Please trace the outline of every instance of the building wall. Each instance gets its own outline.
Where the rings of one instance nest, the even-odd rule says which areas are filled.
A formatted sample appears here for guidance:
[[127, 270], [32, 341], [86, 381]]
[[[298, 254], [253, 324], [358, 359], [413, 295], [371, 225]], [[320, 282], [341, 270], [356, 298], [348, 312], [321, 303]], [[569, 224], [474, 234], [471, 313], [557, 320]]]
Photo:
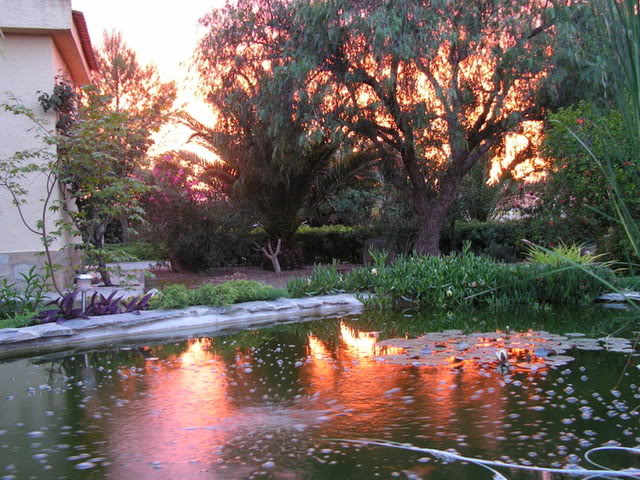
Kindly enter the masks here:
[[59, 30], [66, 30], [71, 28], [71, 0], [0, 0], [0, 24], [5, 31], [10, 31], [10, 29]]
[[[21, 103], [36, 113], [37, 117], [51, 130], [55, 125], [55, 112], [44, 113], [37, 100], [38, 92], [53, 92], [56, 72], [67, 72], [63, 59], [57, 51], [52, 37], [45, 35], [5, 33], [0, 45], [0, 102], [5, 102], [12, 96], [16, 97]], [[41, 264], [43, 259], [35, 257], [35, 253], [43, 250], [41, 239], [24, 225], [17, 208], [13, 205], [10, 193], [5, 188], [0, 188], [0, 277], [7, 277], [11, 280], [19, 280], [19, 273], [25, 271], [32, 265]], [[0, 110], [0, 158], [4, 159], [19, 151], [45, 147], [51, 157], [55, 155], [55, 148], [44, 144], [42, 139], [37, 138], [38, 128], [31, 120], [5, 112]], [[22, 205], [22, 213], [27, 224], [35, 228], [37, 221], [42, 218], [43, 206], [41, 199], [45, 196], [47, 179], [45, 175], [38, 173], [29, 175], [21, 184], [29, 191], [28, 201]], [[69, 238], [57, 238], [51, 246], [52, 250], [57, 251], [68, 243]], [[49, 212], [48, 228], [51, 230], [61, 214]], [[57, 187], [51, 201], [59, 201], [61, 196]]]

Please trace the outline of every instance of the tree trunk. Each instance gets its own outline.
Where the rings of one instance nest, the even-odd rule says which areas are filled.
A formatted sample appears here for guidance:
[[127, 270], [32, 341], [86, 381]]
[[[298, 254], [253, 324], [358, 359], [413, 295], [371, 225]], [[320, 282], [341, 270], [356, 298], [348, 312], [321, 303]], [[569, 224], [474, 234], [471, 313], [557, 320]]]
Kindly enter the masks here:
[[417, 237], [414, 248], [415, 253], [422, 255], [426, 255], [441, 256], [440, 241], [443, 229], [447, 220], [448, 214], [456, 199], [458, 182], [455, 178], [449, 177], [442, 178], [442, 183], [439, 195], [430, 201], [420, 204], [416, 209], [417, 217], [419, 224]]
[[266, 257], [271, 261], [275, 272], [277, 274], [281, 273], [281, 267], [279, 261], [278, 256], [281, 252], [282, 239], [281, 241], [280, 237], [277, 241], [277, 245], [275, 250], [274, 250], [270, 241], [263, 247], [258, 246]]
[[129, 243], [130, 239], [129, 226], [129, 219], [127, 214], [123, 214], [120, 218], [121, 236], [121, 241], [124, 245], [125, 244]]
[[110, 275], [110, 273], [103, 258], [101, 256], [98, 261], [98, 271], [100, 274], [104, 285], [107, 286], [113, 286]]
[[113, 286], [111, 279], [110, 273], [107, 267], [103, 253], [104, 245], [104, 237], [107, 225], [101, 223], [92, 228], [91, 237], [92, 243], [97, 251], [96, 257], [95, 259], [97, 270], [101, 276], [104, 286]]
[[418, 214], [418, 221], [419, 223], [418, 232], [414, 248], [415, 253], [421, 255], [441, 256], [440, 245], [440, 239], [446, 218], [447, 210], [440, 205], [423, 215]]

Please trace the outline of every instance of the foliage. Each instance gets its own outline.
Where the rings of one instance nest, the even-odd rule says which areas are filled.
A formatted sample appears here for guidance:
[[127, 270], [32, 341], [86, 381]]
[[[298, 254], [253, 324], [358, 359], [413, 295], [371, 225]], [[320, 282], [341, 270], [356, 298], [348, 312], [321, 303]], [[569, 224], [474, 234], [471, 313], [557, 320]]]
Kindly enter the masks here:
[[[317, 267], [309, 279], [292, 279], [287, 286], [291, 296], [326, 294], [344, 292], [366, 292], [375, 295], [366, 302], [380, 306], [407, 304], [420, 308], [449, 308], [472, 304], [483, 304], [495, 307], [522, 304], [527, 305], [548, 304], [586, 304], [603, 291], [603, 285], [589, 273], [567, 263], [557, 268], [550, 265], [539, 265], [527, 264], [507, 265], [470, 253], [467, 249], [462, 253], [443, 257], [399, 256], [394, 264], [386, 265], [380, 257], [373, 268], [362, 268], [343, 273], [339, 271], [336, 264], [329, 267]], [[596, 264], [589, 266], [590, 271], [613, 281], [613, 273], [605, 267]]]
[[225, 284], [205, 284], [200, 286], [191, 292], [190, 304], [195, 305], [222, 306], [227, 306], [233, 304], [235, 299], [234, 291]]
[[499, 261], [512, 262], [521, 260], [522, 240], [531, 237], [532, 232], [528, 227], [529, 223], [526, 219], [502, 222], [494, 221], [481, 222], [477, 221], [466, 222], [456, 221], [452, 229], [443, 236], [450, 241], [448, 245], [443, 245], [443, 250], [447, 252], [460, 251], [465, 243], [469, 243], [471, 251], [478, 255], [487, 256]]
[[[39, 145], [27, 150], [18, 151], [7, 157], [0, 157], [0, 188], [8, 192], [11, 202], [16, 209], [24, 227], [40, 239], [46, 256], [46, 270], [52, 274], [57, 267], [54, 263], [51, 248], [52, 243], [63, 234], [67, 224], [63, 219], [53, 222], [50, 217], [51, 213], [60, 210], [58, 177], [56, 170], [58, 159], [55, 153], [58, 137], [54, 132], [50, 131], [46, 123], [30, 109], [24, 106], [18, 98], [10, 95], [8, 100], [0, 102], [0, 109], [9, 114], [25, 118], [33, 124], [34, 136]], [[28, 201], [29, 187], [37, 176], [43, 179], [45, 187], [36, 219], [32, 222], [25, 214], [24, 208]], [[52, 275], [51, 280], [55, 289], [60, 293], [61, 289], [57, 282], [56, 277]], [[59, 103], [58, 99], [52, 99], [41, 94], [40, 99]], [[60, 98], [67, 98], [63, 94]]]
[[34, 311], [26, 311], [19, 314], [14, 315], [4, 319], [0, 319], [0, 329], [7, 328], [19, 328], [24, 327], [31, 326], [39, 322], [36, 318], [37, 313]]
[[94, 52], [98, 68], [92, 75], [92, 83], [101, 94], [109, 97], [108, 108], [116, 112], [125, 111], [129, 114], [131, 124], [136, 128], [141, 128], [149, 134], [156, 132], [169, 120], [172, 107], [176, 97], [176, 87], [175, 82], [162, 82], [156, 66], [152, 64], [146, 65], [141, 65], [134, 50], [129, 47], [120, 33], [115, 31], [110, 32], [104, 31], [102, 46]]
[[523, 186], [512, 178], [513, 171], [508, 170], [503, 172], [496, 178], [491, 177], [493, 164], [488, 161], [478, 163], [472, 167], [462, 183], [456, 204], [452, 209], [450, 217], [467, 221], [485, 221], [493, 220], [507, 209], [512, 207], [515, 199], [518, 195], [518, 188]]
[[[206, 209], [202, 206], [203, 217], [198, 221], [189, 222], [189, 228], [183, 228], [189, 213], [182, 215], [171, 214], [173, 206], [168, 201], [166, 210], [159, 209], [160, 217], [155, 214], [155, 207], [146, 207], [151, 225], [143, 230], [143, 236], [148, 242], [150, 252], [165, 252], [166, 258], [171, 258], [175, 266], [193, 271], [205, 271], [219, 267], [246, 265], [261, 265], [263, 261], [262, 254], [256, 249], [255, 244], [263, 245], [267, 240], [267, 235], [262, 228], [250, 229], [243, 218], [229, 215], [228, 206], [213, 203]], [[316, 227], [301, 226], [297, 231], [289, 248], [300, 248], [305, 263], [329, 262], [334, 259], [344, 262], [361, 263], [365, 242], [377, 232], [368, 228], [334, 225], [330, 226]], [[174, 231], [173, 238], [164, 238], [167, 231]], [[157, 230], [156, 244], [151, 234]], [[121, 249], [126, 252], [132, 251], [128, 246]], [[280, 261], [284, 264], [287, 256]], [[160, 229], [163, 224], [167, 229]]]
[[111, 285], [106, 266], [108, 252], [104, 250], [104, 237], [109, 223], [124, 216], [140, 219], [144, 213], [136, 198], [147, 189], [144, 184], [130, 175], [129, 170], [142, 164], [149, 141], [144, 130], [131, 126], [127, 112], [112, 112], [108, 108], [109, 97], [102, 95], [93, 87], [83, 87], [75, 119], [64, 135], [58, 137], [58, 148], [60, 160], [54, 166], [59, 182], [64, 185], [66, 194], [75, 201], [76, 209], [70, 208], [66, 201], [62, 206], [83, 238], [82, 248], [88, 265], [98, 265], [105, 284]]
[[618, 280], [618, 287], [624, 290], [640, 291], [640, 276], [631, 276], [629, 277], [623, 277]]
[[[313, 209], [329, 196], [352, 181], [375, 157], [365, 150], [349, 153], [341, 151], [334, 130], [318, 127], [318, 112], [308, 109], [306, 99], [298, 93], [304, 86], [304, 79], [291, 79], [279, 88], [276, 79], [287, 62], [274, 56], [264, 63], [251, 44], [251, 25], [238, 23], [235, 6], [228, 4], [225, 8], [212, 11], [200, 21], [208, 31], [200, 41], [195, 57], [195, 65], [201, 80], [200, 89], [215, 112], [223, 112], [215, 126], [209, 127], [188, 116], [184, 117], [186, 123], [193, 131], [194, 140], [217, 155], [222, 162], [206, 162], [190, 153], [182, 158], [200, 165], [204, 171], [202, 177], [213, 188], [226, 194], [236, 207], [240, 208], [264, 229], [270, 241], [282, 240], [284, 252], [291, 247], [291, 239], [307, 212]], [[240, 8], [248, 8], [247, 1]], [[264, 11], [257, 14], [262, 18]]]
[[309, 218], [314, 226], [320, 225], [341, 225], [357, 227], [371, 224], [375, 215], [378, 211], [383, 193], [379, 187], [358, 183], [360, 184], [349, 187], [340, 190], [320, 204], [316, 210], [312, 212]]
[[[58, 80], [51, 94], [40, 92], [38, 99], [45, 112], [52, 110], [58, 115], [57, 130], [50, 130], [37, 115], [14, 98], [0, 106], [7, 112], [28, 118], [34, 123], [41, 146], [20, 152], [0, 161], [0, 185], [9, 191], [25, 225], [30, 231], [41, 237], [50, 270], [55, 269], [49, 248], [55, 239], [64, 235], [80, 237], [82, 241], [78, 248], [84, 251], [86, 264], [98, 267], [105, 283], [110, 284], [109, 273], [106, 268], [107, 254], [104, 250], [104, 236], [109, 223], [124, 216], [140, 219], [142, 212], [135, 198], [144, 190], [144, 185], [129, 174], [141, 164], [149, 144], [148, 132], [131, 124], [127, 112], [113, 112], [108, 110], [109, 97], [99, 94], [94, 87], [86, 86], [76, 92], [64, 78]], [[37, 172], [46, 179], [46, 190], [42, 203], [41, 215], [33, 226], [26, 219], [21, 209], [27, 200], [29, 177]], [[50, 219], [50, 213], [64, 211], [66, 215], [53, 223]], [[55, 289], [61, 291], [53, 278]]]
[[116, 244], [109, 244], [105, 245], [105, 249], [111, 258], [119, 259], [115, 261], [156, 261], [160, 262], [168, 260], [168, 254], [163, 244], [159, 242], [154, 243], [143, 241], [137, 241], [124, 244], [120, 243]]
[[268, 301], [287, 296], [287, 290], [275, 288], [259, 282], [247, 280], [232, 280], [222, 284], [227, 288], [234, 292], [234, 299], [233, 303], [238, 303], [256, 301]]
[[30, 268], [27, 273], [19, 273], [24, 285], [20, 287], [4, 278], [0, 279], [0, 320], [20, 316], [28, 315], [42, 307], [45, 302], [48, 289], [48, 280], [49, 276], [46, 272], [43, 274], [37, 272], [35, 266]]
[[[127, 125], [129, 129], [140, 133], [140, 141], [130, 145], [131, 149], [144, 156], [153, 143], [152, 134], [156, 132], [171, 119], [173, 106], [177, 91], [175, 82], [161, 82], [156, 65], [141, 65], [138, 60], [135, 51], [128, 47], [120, 32], [105, 32], [101, 48], [95, 51], [97, 69], [92, 76], [92, 84], [100, 95], [106, 98], [102, 108], [114, 113], [127, 112]], [[123, 155], [118, 166], [120, 176], [134, 176], [139, 167], [139, 161]], [[129, 213], [123, 212], [119, 219], [121, 239], [125, 243], [129, 241]]]
[[215, 306], [226, 306], [236, 303], [263, 300], [274, 300], [281, 297], [287, 296], [287, 292], [255, 281], [243, 280], [235, 280], [217, 284], [204, 284], [194, 289], [189, 289], [185, 286], [179, 284], [167, 286], [151, 301], [151, 308], [166, 309], [183, 308], [200, 305]]
[[[225, 28], [218, 31], [235, 39], [234, 49], [223, 46], [215, 50], [220, 63], [243, 62], [227, 71], [237, 78], [256, 78], [242, 70], [249, 65], [260, 65], [275, 72], [269, 89], [287, 96], [293, 88], [305, 111], [323, 112], [318, 128], [348, 132], [344, 139], [358, 147], [372, 147], [395, 167], [397, 185], [403, 184], [419, 221], [415, 249], [422, 253], [438, 254], [441, 230], [462, 182], [471, 167], [491, 155], [502, 155], [506, 136], [526, 133], [526, 121], [541, 120], [545, 108], [564, 98], [575, 69], [565, 68], [574, 58], [572, 47], [583, 40], [575, 33], [575, 23], [588, 23], [587, 9], [581, 4], [543, 3], [527, 0], [488, 2], [473, 2], [409, 0], [400, 5], [390, 0], [355, 2], [350, 0], [302, 1], [242, 0], [204, 19], [207, 26], [216, 21]], [[290, 110], [273, 108], [268, 113], [272, 130], [289, 131]], [[518, 151], [511, 168], [530, 155], [531, 147]]]
[[150, 301], [153, 297], [153, 293], [147, 293], [146, 295], [142, 295], [138, 297], [132, 297], [127, 300], [123, 300], [121, 303], [123, 307], [123, 313], [133, 313], [148, 309]]
[[115, 290], [107, 297], [97, 292], [93, 294], [85, 312], [86, 316], [94, 316], [111, 315], [121, 313], [120, 304], [122, 300], [123, 296], [116, 296], [117, 291]]
[[197, 271], [205, 271], [213, 267], [247, 263], [246, 257], [250, 257], [252, 264], [260, 264], [260, 255], [253, 251], [253, 239], [247, 238], [251, 227], [251, 219], [240, 215], [223, 196], [213, 190], [199, 188], [196, 171], [193, 165], [181, 163], [177, 154], [166, 154], [156, 160], [154, 167], [145, 174], [145, 181], [151, 188], [140, 199], [146, 214], [147, 222], [141, 230], [141, 238], [155, 249], [165, 258], [171, 259], [174, 267]]
[[550, 265], [556, 267], [572, 264], [589, 265], [601, 262], [602, 255], [597, 255], [590, 253], [584, 253], [584, 244], [564, 244], [562, 243], [555, 247], [548, 249], [534, 244], [528, 243], [526, 257], [529, 263], [545, 265]]
[[[612, 55], [607, 58], [607, 63], [615, 71], [623, 73], [616, 77], [615, 85], [617, 106], [624, 119], [624, 124], [633, 153], [630, 166], [634, 168], [635, 192], [640, 188], [640, 177], [637, 172], [640, 167], [640, 97], [640, 77], [638, 73], [640, 66], [640, 52], [638, 48], [640, 41], [640, 31], [639, 24], [640, 14], [636, 0], [624, 0], [620, 2], [604, 0], [596, 4], [602, 9], [608, 42], [607, 46]], [[583, 146], [597, 163], [608, 183], [608, 190], [615, 218], [623, 231], [626, 245], [634, 259], [640, 258], [640, 226], [634, 204], [637, 198], [630, 196], [626, 187], [619, 180], [614, 164], [606, 158], [602, 160], [592, 151], [586, 143], [582, 142]]]
[[170, 309], [185, 308], [191, 304], [193, 296], [191, 291], [184, 285], [176, 284], [165, 287], [159, 294], [154, 295], [150, 302], [149, 308], [154, 309]]
[[[601, 114], [593, 105], [583, 103], [550, 115], [551, 125], [545, 136], [545, 152], [553, 161], [553, 171], [546, 181], [537, 217], [551, 221], [559, 219], [569, 228], [585, 236], [581, 240], [597, 244], [600, 250], [611, 254], [618, 259], [625, 259], [631, 251], [623, 249], [620, 240], [625, 234], [615, 217], [614, 207], [610, 201], [610, 180], [614, 181], [624, 197], [631, 216], [637, 218], [640, 213], [640, 186], [637, 181], [638, 167], [634, 160], [633, 146], [624, 123], [624, 116], [618, 111], [610, 109]], [[603, 175], [591, 154], [597, 157], [607, 168], [611, 176]], [[587, 144], [591, 153], [584, 149], [581, 142]], [[570, 127], [576, 137], [566, 131]]]
[[83, 318], [88, 319], [88, 317], [82, 313], [81, 308], [76, 306], [76, 298], [79, 291], [75, 290], [46, 304], [45, 306], [54, 306], [56, 307], [39, 312], [36, 318], [40, 320], [40, 323], [51, 323], [56, 322], [60, 323], [66, 320], [69, 320], [77, 318]]
[[371, 230], [363, 227], [351, 227], [340, 225], [333, 225], [314, 228], [302, 225], [296, 232], [295, 239], [302, 246], [305, 262], [309, 264], [330, 262], [336, 260], [344, 262], [361, 263], [364, 246], [366, 241], [371, 235]]

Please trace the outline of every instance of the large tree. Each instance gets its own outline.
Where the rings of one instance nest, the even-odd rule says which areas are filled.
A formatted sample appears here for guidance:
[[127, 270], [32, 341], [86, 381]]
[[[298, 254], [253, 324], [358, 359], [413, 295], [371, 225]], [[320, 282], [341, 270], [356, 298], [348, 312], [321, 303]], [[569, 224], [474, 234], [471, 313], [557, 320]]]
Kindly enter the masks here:
[[[274, 59], [264, 63], [260, 47], [246, 45], [245, 40], [235, 29], [235, 16], [232, 8], [210, 12], [202, 21], [208, 29], [197, 50], [194, 63], [201, 80], [200, 86], [206, 100], [218, 115], [216, 125], [207, 126], [188, 116], [184, 117], [186, 123], [193, 131], [193, 139], [216, 154], [221, 162], [209, 163], [196, 160], [204, 170], [202, 178], [214, 188], [221, 189], [239, 206], [252, 213], [273, 242], [282, 241], [284, 251], [292, 246], [291, 242], [307, 211], [346, 184], [376, 157], [367, 151], [345, 154], [340, 150], [336, 132], [320, 124], [310, 106], [299, 94], [303, 90], [301, 79], [279, 79], [279, 69], [285, 65], [285, 59]], [[183, 155], [186, 160], [194, 160], [193, 155]]]
[[[171, 119], [173, 105], [176, 98], [176, 86], [174, 82], [163, 82], [155, 65], [143, 65], [139, 62], [135, 51], [128, 46], [121, 34], [115, 31], [109, 32], [105, 31], [102, 46], [95, 53], [98, 68], [92, 77], [92, 83], [104, 98], [103, 107], [117, 114], [126, 113], [126, 117], [131, 129], [137, 132], [144, 132], [144, 141], [132, 147], [136, 147], [143, 158], [153, 143], [153, 135]], [[131, 176], [138, 165], [122, 160], [119, 165], [120, 175]], [[128, 242], [128, 218], [124, 214], [120, 220], [123, 240]]]
[[154, 64], [142, 65], [139, 61], [135, 51], [129, 47], [120, 33], [115, 31], [109, 32], [105, 31], [101, 47], [95, 51], [97, 69], [92, 78], [92, 83], [102, 95], [110, 97], [107, 106], [114, 111], [119, 112], [126, 111], [135, 127], [144, 129], [151, 133], [156, 132], [166, 123], [172, 110], [176, 95], [176, 86], [174, 81], [162, 82], [157, 68]]
[[[448, 212], [455, 203], [460, 185], [473, 166], [493, 155], [504, 154], [506, 137], [515, 133], [526, 134], [531, 131], [531, 122], [542, 120], [547, 107], [561, 103], [570, 73], [561, 67], [568, 58], [568, 49], [577, 39], [568, 25], [583, 20], [581, 9], [561, 0], [480, 0], [471, 2], [458, 0], [294, 0], [240, 0], [234, 6], [228, 5], [233, 20], [230, 24], [237, 42], [243, 45], [235, 53], [240, 57], [246, 52], [268, 64], [276, 63], [282, 86], [294, 79], [303, 79], [305, 88], [297, 94], [324, 113], [323, 125], [337, 123], [347, 131], [346, 139], [365, 140], [398, 166], [404, 181], [408, 182], [412, 202], [419, 224], [415, 249], [418, 253], [439, 254], [439, 240]], [[517, 156], [531, 155], [530, 143], [517, 149]]]

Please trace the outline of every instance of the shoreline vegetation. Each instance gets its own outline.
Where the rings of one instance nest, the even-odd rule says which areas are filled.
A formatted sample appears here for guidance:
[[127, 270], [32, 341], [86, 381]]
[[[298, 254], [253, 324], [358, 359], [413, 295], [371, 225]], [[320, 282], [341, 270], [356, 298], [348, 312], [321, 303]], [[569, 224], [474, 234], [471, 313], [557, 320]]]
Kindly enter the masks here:
[[[166, 310], [200, 306], [223, 307], [250, 301], [267, 301], [279, 298], [298, 298], [346, 293], [358, 295], [368, 309], [396, 310], [401, 309], [445, 311], [488, 307], [495, 312], [515, 307], [542, 309], [553, 307], [585, 307], [608, 290], [603, 280], [619, 289], [632, 288], [636, 285], [629, 278], [616, 275], [609, 264], [600, 262], [598, 257], [576, 254], [571, 257], [571, 247], [562, 247], [563, 251], [546, 253], [532, 246], [530, 262], [511, 264], [497, 262], [487, 257], [476, 255], [468, 250], [443, 257], [421, 256], [398, 256], [393, 263], [385, 252], [371, 252], [374, 264], [345, 271], [336, 261], [329, 265], [316, 265], [309, 277], [292, 277], [284, 289], [251, 280], [233, 280], [218, 284], [206, 283], [192, 289], [180, 283], [163, 287], [142, 309]], [[38, 324], [41, 320], [34, 318], [39, 309], [34, 309], [0, 320], [0, 328], [15, 328]], [[69, 318], [60, 316], [59, 323]], [[104, 309], [106, 314], [113, 309]]]

